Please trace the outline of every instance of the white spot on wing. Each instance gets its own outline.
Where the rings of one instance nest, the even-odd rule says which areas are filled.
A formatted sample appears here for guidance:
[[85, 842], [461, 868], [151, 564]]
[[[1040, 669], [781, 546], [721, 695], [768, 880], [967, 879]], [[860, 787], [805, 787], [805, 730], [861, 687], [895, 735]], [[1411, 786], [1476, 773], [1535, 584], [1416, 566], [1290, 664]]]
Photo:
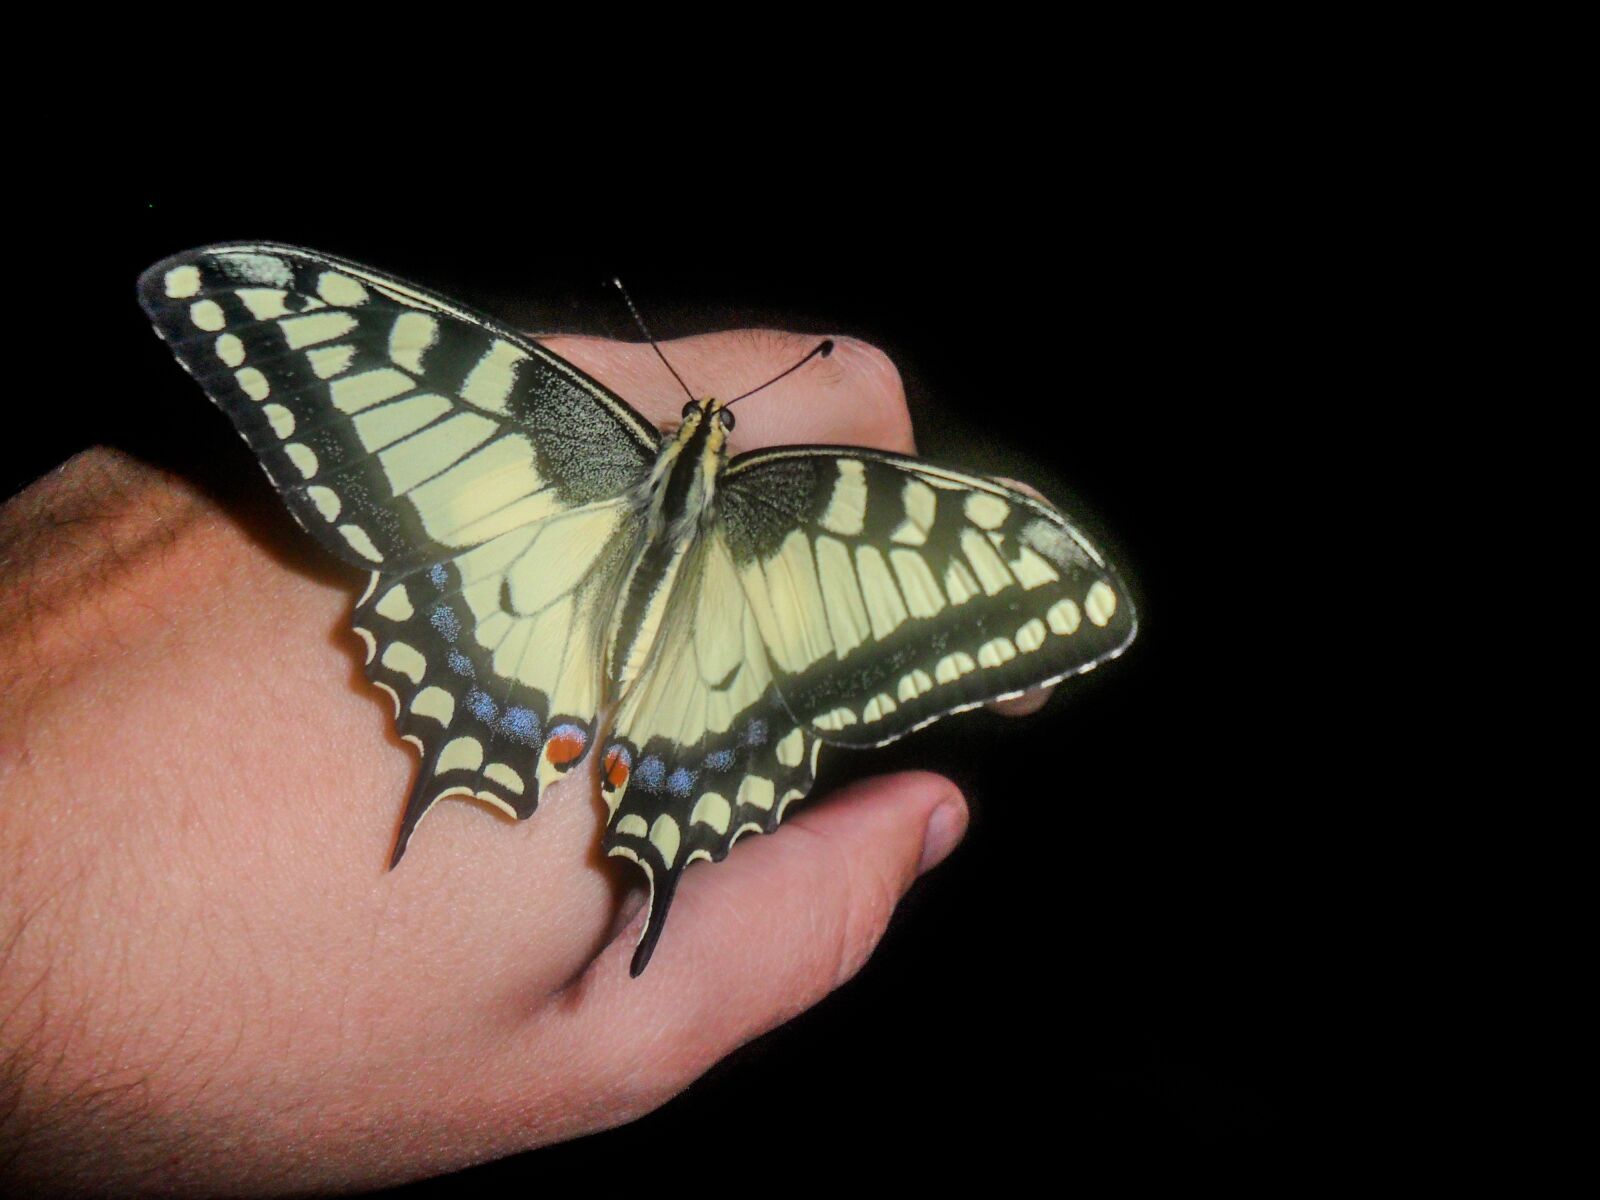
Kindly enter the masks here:
[[984, 536], [974, 529], [968, 528], [962, 530], [960, 541], [962, 549], [986, 594], [994, 595], [1014, 582], [1004, 563]]
[[1025, 545], [1020, 548], [1019, 556], [1010, 562], [1009, 566], [1024, 589], [1030, 589], [1060, 580], [1059, 575], [1044, 558], [1037, 554], [1029, 547]]
[[329, 393], [335, 407], [346, 413], [355, 413], [410, 391], [415, 385], [411, 377], [396, 369], [384, 367], [362, 372], [358, 374], [338, 379], [329, 385]]
[[166, 296], [171, 299], [184, 299], [197, 295], [201, 284], [201, 277], [197, 267], [186, 264], [171, 269], [163, 276], [164, 287]]
[[956, 652], [942, 658], [935, 667], [934, 677], [940, 684], [947, 684], [976, 669], [977, 665], [972, 657], [963, 652]]
[[966, 498], [964, 508], [967, 519], [981, 528], [988, 530], [997, 529], [1004, 523], [1009, 514], [1009, 506], [1000, 498], [984, 492], [972, 492]]
[[889, 550], [889, 559], [904, 596], [907, 608], [912, 616], [922, 618], [934, 616], [945, 606], [945, 600], [931, 571], [921, 554], [913, 550], [898, 547]]
[[997, 637], [985, 642], [979, 649], [977, 660], [980, 665], [986, 668], [998, 667], [1016, 657], [1017, 651], [1010, 639], [1003, 637]]
[[515, 794], [520, 795], [524, 793], [525, 787], [522, 777], [511, 767], [505, 764], [493, 761], [484, 768], [484, 776], [489, 779], [499, 784], [507, 790]]
[[979, 586], [969, 570], [960, 562], [952, 559], [947, 566], [945, 576], [945, 586], [952, 605], [959, 605], [978, 594]]
[[709, 792], [702, 795], [697, 801], [690, 815], [690, 824], [701, 823], [708, 825], [719, 834], [726, 834], [731, 821], [732, 808], [726, 798], [716, 792]]
[[262, 402], [270, 393], [270, 386], [268, 381], [260, 371], [253, 367], [245, 367], [235, 372], [235, 378], [239, 386], [253, 401]]
[[214, 347], [219, 358], [229, 367], [239, 367], [245, 359], [245, 351], [243, 343], [235, 334], [225, 333], [217, 338]]
[[289, 315], [284, 291], [279, 289], [259, 288], [245, 288], [236, 292], [237, 297], [256, 320], [261, 321], [274, 320]]
[[906, 518], [891, 536], [893, 541], [912, 546], [925, 545], [927, 532], [932, 528], [936, 516], [937, 504], [935, 491], [920, 479], [910, 479], [902, 490], [902, 499], [906, 512]]
[[825, 714], [814, 718], [812, 723], [815, 727], [832, 732], [857, 723], [857, 717], [853, 710], [845, 707], [838, 707]]
[[265, 405], [261, 411], [268, 421], [275, 434], [281, 439], [287, 438], [294, 432], [296, 424], [293, 413], [285, 407], [276, 403]]
[[868, 545], [857, 546], [856, 562], [874, 636], [881, 641], [895, 630], [907, 618], [907, 610], [892, 575], [881, 554], [876, 548]]
[[795, 728], [778, 743], [776, 749], [776, 756], [782, 765], [793, 767], [801, 762], [804, 750], [804, 736], [800, 728]]
[[416, 648], [404, 642], [395, 641], [389, 643], [384, 649], [381, 661], [382, 665], [407, 677], [415, 684], [420, 684], [426, 670], [426, 660]]
[[342, 307], [356, 306], [366, 302], [369, 297], [364, 287], [356, 280], [342, 273], [334, 271], [325, 271], [318, 277], [317, 288], [319, 296], [329, 304]]
[[316, 474], [319, 464], [315, 453], [310, 447], [300, 443], [289, 443], [284, 448], [285, 452], [302, 477], [307, 479], [311, 478]]
[[502, 340], [496, 340], [469, 373], [461, 388], [461, 398], [479, 408], [499, 413], [507, 412], [507, 401], [516, 382], [516, 366], [528, 356], [516, 347]]
[[836, 656], [842, 658], [867, 638], [870, 628], [868, 610], [859, 588], [848, 550], [843, 543], [831, 537], [819, 536], [816, 540], [816, 558], [819, 583], [825, 606], [828, 625]]
[[1046, 619], [1051, 629], [1060, 636], [1072, 635], [1080, 625], [1080, 615], [1076, 603], [1070, 599], [1063, 599], [1056, 602], [1046, 613]]
[[356, 327], [357, 322], [351, 314], [341, 311], [298, 316], [281, 321], [277, 327], [283, 332], [287, 345], [292, 349], [298, 349], [339, 338]]
[[390, 588], [375, 606], [375, 611], [391, 621], [408, 621], [414, 614], [414, 609], [405, 586], [402, 582]]
[[338, 526], [338, 531], [358, 554], [372, 562], [383, 562], [383, 556], [364, 529], [352, 524]]
[[1117, 607], [1117, 597], [1112, 588], [1103, 581], [1096, 581], [1090, 589], [1084, 603], [1084, 609], [1089, 618], [1095, 625], [1103, 627], [1110, 621]]
[[483, 746], [476, 737], [464, 736], [451, 740], [440, 753], [435, 769], [437, 773], [458, 769], [477, 770], [483, 763]]
[[431, 686], [417, 693], [410, 706], [412, 713], [438, 721], [441, 725], [448, 726], [453, 718], [455, 702], [451, 693], [444, 689], [436, 686]]
[[388, 351], [390, 359], [415, 374], [422, 374], [422, 357], [432, 345], [438, 336], [438, 323], [432, 316], [417, 312], [406, 312], [397, 317], [391, 329], [388, 344]]
[[316, 348], [307, 351], [305, 357], [314, 374], [320, 379], [328, 379], [341, 374], [349, 368], [355, 356], [355, 347], [346, 343], [337, 346]]
[[338, 494], [331, 489], [320, 485], [315, 485], [306, 489], [306, 493], [325, 521], [332, 522], [339, 516], [342, 506]]
[[859, 535], [863, 529], [867, 498], [864, 463], [855, 459], [841, 458], [836, 461], [838, 476], [827, 508], [819, 522], [822, 527], [832, 532], [849, 536]]
[[225, 319], [222, 309], [215, 301], [208, 299], [197, 302], [190, 307], [190, 319], [197, 328], [210, 332], [216, 332], [224, 329]]
[[[771, 780], [759, 776], [749, 775], [741, 783], [736, 796], [737, 803], [765, 810], [770, 810], [775, 798], [775, 789]], [[799, 756], [797, 751], [796, 762]]]

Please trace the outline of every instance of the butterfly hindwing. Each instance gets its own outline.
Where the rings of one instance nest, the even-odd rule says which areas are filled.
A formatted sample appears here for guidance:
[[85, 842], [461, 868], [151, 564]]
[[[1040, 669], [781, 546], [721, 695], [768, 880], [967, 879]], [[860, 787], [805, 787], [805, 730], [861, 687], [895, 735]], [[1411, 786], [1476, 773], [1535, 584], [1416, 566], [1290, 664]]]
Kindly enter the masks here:
[[[607, 605], [641, 529], [623, 505], [614, 502], [588, 506], [507, 533], [444, 562], [397, 579], [376, 574], [355, 612], [355, 628], [368, 648], [367, 676], [393, 699], [398, 733], [417, 747], [423, 759], [402, 820], [393, 858], [397, 862], [415, 825], [439, 799], [456, 795], [477, 797], [521, 819], [531, 814], [543, 789], [584, 759], [591, 747], [602, 700], [600, 671]], [[551, 539], [561, 541], [563, 553], [546, 557], [538, 548]]]
[[743, 455], [731, 463], [723, 479], [721, 515], [735, 565], [760, 628], [783, 704], [807, 730], [829, 745], [880, 746], [938, 717], [1080, 673], [1120, 653], [1135, 635], [1135, 615], [1120, 582], [1098, 550], [1054, 506], [993, 480], [943, 469], [906, 457], [860, 450], [789, 447]]
[[662, 622], [661, 651], [620, 701], [602, 763], [602, 792], [609, 810], [605, 852], [635, 860], [651, 879], [651, 907], [633, 963], [634, 975], [642, 971], [652, 953], [682, 872], [697, 860], [721, 861], [741, 836], [775, 831], [790, 804], [810, 791], [816, 764], [817, 740], [797, 723], [780, 700], [754, 615], [742, 591], [725, 540], [714, 532], [703, 538], [680, 574]]

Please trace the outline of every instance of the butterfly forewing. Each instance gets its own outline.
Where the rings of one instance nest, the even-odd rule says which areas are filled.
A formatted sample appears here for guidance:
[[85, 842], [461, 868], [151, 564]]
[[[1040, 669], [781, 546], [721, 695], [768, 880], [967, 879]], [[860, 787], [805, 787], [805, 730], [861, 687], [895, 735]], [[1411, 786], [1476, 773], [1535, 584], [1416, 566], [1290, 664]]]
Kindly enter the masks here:
[[570, 365], [513, 332], [435, 296], [362, 267], [291, 247], [236, 244], [193, 252], [160, 262], [141, 277], [140, 300], [166, 343], [244, 435], [300, 523], [330, 550], [353, 565], [395, 573], [426, 565], [529, 521], [622, 492], [654, 461], [659, 439], [646, 421]]
[[722, 483], [722, 515], [735, 567], [763, 635], [782, 702], [807, 730], [830, 745], [881, 745], [941, 716], [1079, 673], [1120, 653], [1135, 635], [1135, 615], [1121, 583], [1098, 550], [1054, 506], [993, 480], [942, 469], [902, 456], [822, 447], [763, 450], [733, 461]]

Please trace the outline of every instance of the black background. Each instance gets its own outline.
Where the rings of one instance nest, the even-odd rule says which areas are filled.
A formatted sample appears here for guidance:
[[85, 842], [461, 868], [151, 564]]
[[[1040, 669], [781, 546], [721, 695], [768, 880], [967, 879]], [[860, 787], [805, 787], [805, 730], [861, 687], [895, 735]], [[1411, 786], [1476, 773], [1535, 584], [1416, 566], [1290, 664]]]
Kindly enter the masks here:
[[[1380, 1072], [1394, 1069], [1391, 1028], [1378, 1056], [1366, 1036], [1386, 1023], [1386, 974], [1401, 941], [1371, 935], [1385, 897], [1381, 811], [1359, 778], [1361, 723], [1332, 690], [1349, 665], [1324, 578], [1305, 567], [1341, 386], [1324, 331], [1338, 303], [1327, 287], [1326, 231], [1302, 219], [1271, 171], [1241, 181], [1213, 156], [1169, 147], [1074, 146], [1073, 186], [1035, 151], [996, 143], [985, 160], [909, 161], [802, 146], [762, 175], [722, 178], [680, 160], [664, 169], [568, 164], [490, 180], [418, 175], [414, 188], [368, 194], [355, 181], [325, 202], [226, 203], [156, 172], [121, 184], [62, 218], [60, 264], [78, 326], [95, 330], [95, 353], [67, 359], [76, 394], [41, 411], [39, 428], [7, 445], [4, 482], [11, 491], [87, 444], [106, 441], [204, 479], [263, 520], [281, 520], [247, 451], [156, 342], [134, 302], [134, 277], [159, 256], [211, 241], [254, 237], [302, 244], [386, 269], [528, 328], [635, 336], [606, 279], [620, 273], [661, 338], [753, 324], [864, 337], [888, 351], [903, 372], [922, 454], [1033, 483], [1079, 518], [1121, 567], [1141, 609], [1142, 633], [1125, 658], [1063, 689], [1042, 714], [1012, 722], [981, 712], [943, 722], [882, 751], [825, 753], [820, 791], [866, 773], [925, 766], [956, 779], [973, 805], [973, 828], [956, 855], [916, 886], [863, 974], [815, 1010], [736, 1054], [663, 1110], [631, 1126], [394, 1193], [440, 1195], [459, 1185], [613, 1177], [620, 1163], [688, 1180], [709, 1171], [750, 1179], [780, 1155], [786, 1176], [908, 1182], [978, 1169], [994, 1182], [1115, 1178], [1219, 1164], [1235, 1175], [1348, 1161], [1392, 1137], [1403, 1113]], [[1347, 572], [1355, 546], [1317, 544], [1339, 562], [1338, 588], [1363, 591]]]

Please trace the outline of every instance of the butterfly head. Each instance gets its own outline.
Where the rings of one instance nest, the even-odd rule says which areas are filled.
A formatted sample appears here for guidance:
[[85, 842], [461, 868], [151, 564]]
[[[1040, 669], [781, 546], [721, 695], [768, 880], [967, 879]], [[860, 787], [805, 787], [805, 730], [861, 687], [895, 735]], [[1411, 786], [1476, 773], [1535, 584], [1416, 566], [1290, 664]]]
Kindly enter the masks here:
[[703, 468], [715, 473], [728, 456], [727, 439], [735, 424], [735, 417], [720, 400], [709, 397], [686, 403], [682, 411], [682, 422], [676, 436], [680, 450], [689, 452], [690, 458], [699, 462]]
[[710, 421], [720, 426], [724, 435], [735, 427], [735, 417], [725, 404], [712, 397], [707, 397], [698, 401], [692, 400], [686, 403], [682, 411], [682, 416], [685, 428], [692, 422]]

